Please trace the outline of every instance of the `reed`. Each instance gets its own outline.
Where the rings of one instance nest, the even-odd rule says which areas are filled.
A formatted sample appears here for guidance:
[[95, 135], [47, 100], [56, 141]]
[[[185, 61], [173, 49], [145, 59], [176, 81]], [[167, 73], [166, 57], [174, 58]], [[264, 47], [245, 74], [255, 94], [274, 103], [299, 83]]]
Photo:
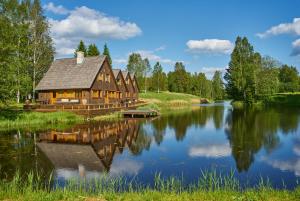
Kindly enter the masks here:
[[223, 175], [214, 170], [210, 171], [202, 171], [201, 175], [197, 182], [186, 185], [182, 176], [179, 178], [175, 177], [163, 178], [160, 173], [155, 174], [153, 186], [147, 185], [143, 185], [134, 180], [127, 180], [122, 177], [111, 177], [105, 174], [98, 178], [90, 180], [68, 180], [64, 186], [60, 186], [55, 181], [51, 175], [47, 178], [43, 178], [37, 174], [29, 173], [23, 177], [17, 172], [11, 181], [0, 180], [0, 200], [299, 200], [300, 194], [300, 188], [295, 188], [293, 191], [273, 189], [268, 181], [262, 179], [257, 186], [250, 188], [241, 186], [235, 178], [233, 171], [226, 175]]

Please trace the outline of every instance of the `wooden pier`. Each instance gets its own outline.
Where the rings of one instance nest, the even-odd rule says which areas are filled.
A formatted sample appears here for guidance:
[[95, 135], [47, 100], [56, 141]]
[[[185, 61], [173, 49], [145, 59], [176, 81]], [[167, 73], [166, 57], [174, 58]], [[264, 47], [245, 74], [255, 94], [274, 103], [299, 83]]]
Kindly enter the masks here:
[[127, 110], [122, 112], [123, 116], [123, 117], [128, 118], [144, 118], [155, 117], [159, 115], [159, 112], [154, 110]]

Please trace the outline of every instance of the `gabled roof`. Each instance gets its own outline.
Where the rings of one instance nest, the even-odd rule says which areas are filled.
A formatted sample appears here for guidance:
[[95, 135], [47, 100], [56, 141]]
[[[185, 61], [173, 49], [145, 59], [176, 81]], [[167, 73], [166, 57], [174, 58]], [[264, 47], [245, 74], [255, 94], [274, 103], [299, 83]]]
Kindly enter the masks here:
[[115, 78], [117, 78], [117, 77], [121, 70], [119, 69], [112, 69], [113, 73]]
[[59, 59], [54, 61], [49, 69], [38, 85], [37, 84], [36, 90], [43, 90], [66, 89], [87, 89], [91, 87], [95, 79], [97, 74], [106, 58], [103, 54], [99, 56], [89, 57], [85, 57], [83, 64], [77, 64], [77, 59], [73, 58]]
[[117, 79], [117, 78], [120, 72], [120, 76], [121, 75], [123, 80], [125, 84], [125, 87], [126, 91], [129, 91], [125, 81], [125, 78], [123, 72], [119, 69], [112, 69], [115, 79]]
[[135, 73], [130, 73], [131, 79], [133, 80], [134, 78], [136, 86], [138, 91], [139, 91], [139, 86], [136, 78]]
[[128, 71], [122, 71], [122, 73], [125, 80], [126, 78], [129, 73]]

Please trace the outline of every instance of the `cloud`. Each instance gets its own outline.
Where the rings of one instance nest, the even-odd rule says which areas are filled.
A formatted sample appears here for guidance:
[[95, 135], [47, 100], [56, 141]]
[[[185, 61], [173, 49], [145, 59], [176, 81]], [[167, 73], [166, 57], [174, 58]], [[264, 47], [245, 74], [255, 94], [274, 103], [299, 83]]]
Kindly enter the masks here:
[[123, 159], [125, 160], [121, 160], [114, 162], [109, 172], [110, 176], [121, 176], [126, 174], [129, 175], [137, 175], [142, 168], [143, 168], [143, 164], [139, 162], [137, 162], [133, 160], [127, 159]]
[[49, 2], [49, 3], [43, 6], [43, 8], [47, 11], [52, 12], [56, 14], [62, 15], [66, 15], [66, 14], [70, 13], [70, 11], [62, 6], [62, 5], [55, 6], [53, 2]]
[[293, 48], [291, 55], [292, 56], [296, 56], [300, 55], [300, 39], [295, 40], [292, 44]]
[[228, 67], [205, 67], [201, 68], [200, 72], [205, 73], [206, 77], [210, 79], [212, 78], [216, 70], [217, 71], [221, 71], [222, 74], [225, 73], [225, 69]]
[[172, 65], [176, 63], [177, 62], [173, 60], [168, 58], [164, 58], [158, 55], [157, 56], [157, 52], [167, 49], [166, 48], [165, 46], [161, 46], [153, 50], [139, 50], [129, 53], [128, 56], [132, 53], [139, 53], [143, 59], [148, 58], [150, 62], [158, 62], [166, 64], [170, 64]]
[[266, 31], [265, 32], [256, 34], [258, 37], [263, 38], [273, 35], [288, 34], [293, 34], [300, 35], [300, 18], [295, 18], [294, 17], [293, 22], [289, 23], [282, 23], [278, 25], [272, 27]]
[[229, 40], [211, 39], [205, 39], [203, 40], [189, 40], [186, 44], [188, 47], [188, 51], [195, 53], [208, 53], [225, 54], [229, 54], [232, 52], [234, 45]]
[[[73, 53], [77, 45], [81, 39], [89, 43], [95, 42], [96, 40], [103, 39], [112, 39], [125, 40], [140, 35], [142, 32], [138, 25], [132, 22], [125, 22], [116, 17], [112, 17], [93, 9], [91, 9], [85, 6], [82, 6], [68, 12], [69, 14], [64, 18], [58, 20], [50, 18], [49, 21], [51, 27], [50, 32], [55, 44], [58, 56], [69, 55], [72, 49]], [[51, 4], [53, 9], [58, 7]]]
[[194, 146], [189, 149], [189, 153], [188, 153], [190, 157], [204, 157], [213, 158], [226, 157], [231, 155], [231, 148], [228, 142], [224, 144], [210, 144]]

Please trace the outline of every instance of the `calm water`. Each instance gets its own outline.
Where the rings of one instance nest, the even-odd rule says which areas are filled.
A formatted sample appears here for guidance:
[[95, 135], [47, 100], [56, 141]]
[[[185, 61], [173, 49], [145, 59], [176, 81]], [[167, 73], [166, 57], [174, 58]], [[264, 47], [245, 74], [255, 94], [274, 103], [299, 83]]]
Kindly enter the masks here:
[[66, 179], [73, 178], [94, 178], [108, 172], [112, 176], [123, 176], [131, 179], [133, 178], [145, 184], [152, 184], [155, 173], [160, 172], [164, 177], [173, 176], [184, 177], [186, 184], [195, 181], [201, 176], [201, 170], [215, 170], [224, 174], [234, 170], [236, 176], [243, 185], [252, 186], [258, 184], [261, 177], [268, 178], [274, 187], [281, 188], [285, 186], [289, 188], [294, 188], [300, 180], [300, 108], [276, 108], [233, 110], [228, 103], [198, 106], [192, 111], [165, 116], [150, 120], [124, 120], [114, 123], [103, 122], [78, 125], [68, 129], [62, 130], [32, 131], [13, 131], [0, 133], [0, 164], [1, 168], [0, 175], [1, 179], [10, 179], [18, 168], [22, 174], [32, 170], [37, 170], [47, 175], [54, 171], [55, 180], [63, 184]]

